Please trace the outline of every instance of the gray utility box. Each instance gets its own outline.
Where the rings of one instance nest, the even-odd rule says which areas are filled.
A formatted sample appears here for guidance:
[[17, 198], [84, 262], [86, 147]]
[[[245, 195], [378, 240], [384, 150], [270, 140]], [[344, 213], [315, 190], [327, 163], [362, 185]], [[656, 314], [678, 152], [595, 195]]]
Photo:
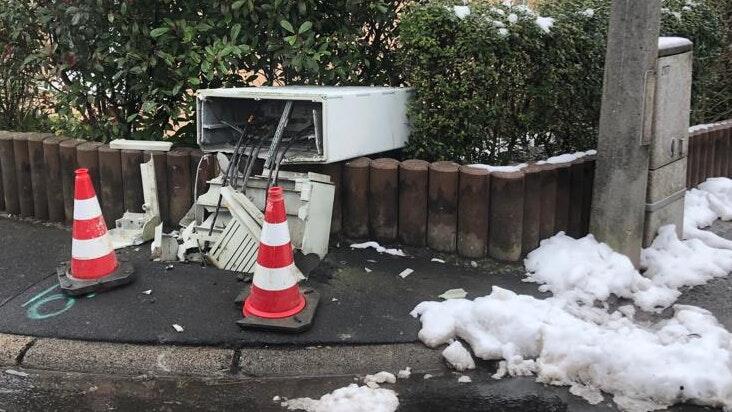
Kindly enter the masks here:
[[692, 42], [686, 39], [674, 37], [661, 37], [659, 41], [659, 55], [656, 68], [652, 131], [649, 149], [649, 167], [643, 247], [648, 247], [655, 237], [660, 227], [669, 224], [675, 224], [678, 235], [682, 237], [683, 225], [684, 197], [686, 189], [686, 172], [687, 162], [692, 70]]
[[232, 152], [240, 135], [232, 126], [243, 128], [251, 114], [255, 116], [255, 125], [252, 139], [245, 144], [246, 154], [252, 152], [252, 148], [261, 147], [258, 158], [266, 158], [276, 127], [287, 101], [294, 102], [277, 154], [284, 155], [284, 163], [331, 163], [366, 155], [402, 148], [407, 141], [409, 130], [406, 113], [408, 100], [413, 90], [406, 88], [376, 87], [344, 87], [288, 86], [283, 87], [262, 87], [198, 90], [197, 95], [197, 141], [202, 150], [209, 152], [217, 151]]

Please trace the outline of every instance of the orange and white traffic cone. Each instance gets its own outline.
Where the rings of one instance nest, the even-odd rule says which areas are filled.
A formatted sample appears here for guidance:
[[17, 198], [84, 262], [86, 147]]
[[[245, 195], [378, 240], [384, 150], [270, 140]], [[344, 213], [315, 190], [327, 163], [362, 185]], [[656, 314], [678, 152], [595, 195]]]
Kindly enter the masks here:
[[81, 168], [75, 171], [74, 218], [72, 229], [72, 254], [71, 261], [62, 263], [57, 269], [60, 286], [65, 293], [72, 295], [78, 295], [105, 290], [132, 282], [134, 270], [132, 265], [126, 262], [119, 262], [107, 232], [107, 228], [87, 169]]
[[245, 297], [242, 310], [244, 318], [238, 322], [241, 327], [297, 332], [305, 330], [311, 326], [319, 298], [318, 293], [311, 289], [300, 289], [298, 282], [302, 275], [294, 263], [293, 254], [286, 214], [282, 187], [276, 186], [269, 189], [254, 274], [249, 294]]

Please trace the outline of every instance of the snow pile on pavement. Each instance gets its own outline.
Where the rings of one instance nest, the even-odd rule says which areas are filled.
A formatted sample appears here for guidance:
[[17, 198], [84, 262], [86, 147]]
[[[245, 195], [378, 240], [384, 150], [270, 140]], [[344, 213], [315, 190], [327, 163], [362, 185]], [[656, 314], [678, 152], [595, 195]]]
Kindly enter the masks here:
[[366, 375], [363, 381], [369, 387], [374, 389], [379, 387], [379, 384], [386, 383], [390, 383], [392, 384], [396, 382], [396, 378], [391, 372], [382, 371], [372, 375]]
[[[500, 360], [498, 372], [492, 377], [536, 375], [537, 381], [549, 384], [570, 386], [570, 392], [594, 404], [603, 400], [603, 392], [609, 393], [622, 409], [634, 411], [651, 410], [686, 401], [713, 406], [732, 408], [732, 335], [706, 310], [693, 306], [673, 305], [673, 317], [655, 322], [635, 321], [635, 306], [628, 304], [611, 311], [607, 300], [613, 295], [627, 299], [645, 311], [658, 311], [673, 304], [679, 295], [682, 287], [702, 284], [715, 277], [726, 276], [732, 269], [732, 250], [719, 247], [720, 240], [710, 244], [699, 238], [679, 240], [673, 226], [665, 226], [648, 249], [644, 250], [641, 257], [643, 274], [636, 271], [628, 259], [591, 237], [573, 239], [561, 233], [545, 241], [526, 258], [527, 281], [541, 283], [540, 290], [553, 292], [552, 298], [540, 299], [495, 287], [489, 295], [472, 300], [462, 299], [420, 303], [410, 314], [421, 319], [420, 340], [431, 347], [447, 344], [464, 349], [457, 339], [467, 342], [475, 356], [488, 360]], [[687, 222], [694, 226], [710, 225], [718, 216], [729, 220], [732, 203], [732, 179], [712, 179], [700, 186], [699, 193], [691, 191]]]
[[732, 249], [732, 241], [722, 238], [711, 232], [700, 230], [711, 225], [717, 219], [732, 220], [732, 180], [727, 178], [710, 178], [696, 188], [688, 191], [685, 197], [684, 220], [684, 238], [689, 239], [698, 239], [712, 247]]
[[455, 369], [459, 371], [463, 371], [467, 369], [475, 369], [475, 364], [470, 352], [458, 341], [456, 340], [451, 343], [443, 350], [442, 355], [451, 365]]
[[389, 254], [395, 256], [399, 256], [404, 257], [407, 255], [400, 249], [382, 247], [378, 242], [372, 241], [367, 242], [355, 244], [351, 244], [350, 247], [354, 249], [362, 249], [373, 248], [379, 253], [384, 253]]
[[608, 313], [602, 309], [585, 306], [568, 306], [563, 298], [539, 299], [493, 286], [492, 294], [473, 300], [450, 300], [442, 302], [421, 302], [411, 314], [420, 317], [423, 325], [418, 337], [431, 348], [459, 337], [468, 343], [477, 357], [484, 359], [502, 359], [503, 374], [518, 376], [536, 374], [537, 381], [549, 384], [572, 386], [572, 392], [595, 404], [603, 399], [600, 390], [614, 395], [614, 401], [623, 408], [630, 410], [648, 410], [688, 400], [710, 405], [732, 407], [732, 337], [708, 311], [698, 308], [677, 304], [673, 318], [649, 326], [641, 325], [619, 311]]
[[304, 410], [310, 412], [393, 412], [399, 407], [399, 401], [396, 393], [392, 390], [380, 388], [373, 389], [367, 386], [359, 386], [356, 384], [350, 384], [349, 386], [337, 389], [330, 393], [323, 395], [320, 399], [304, 398], [293, 399], [282, 402], [281, 406], [286, 407], [290, 410]]

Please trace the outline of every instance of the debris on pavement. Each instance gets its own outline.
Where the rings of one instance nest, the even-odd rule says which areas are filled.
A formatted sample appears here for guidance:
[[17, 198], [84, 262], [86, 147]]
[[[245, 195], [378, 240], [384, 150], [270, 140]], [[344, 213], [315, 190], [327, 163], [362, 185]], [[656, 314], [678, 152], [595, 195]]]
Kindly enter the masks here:
[[7, 374], [20, 377], [27, 377], [30, 375], [27, 373], [23, 372], [12, 369], [9, 369], [5, 370], [6, 375]]
[[411, 373], [411, 367], [406, 367], [405, 369], [401, 370], [398, 371], [397, 376], [398, 378], [403, 379], [407, 379], [410, 377]]
[[379, 253], [384, 253], [395, 256], [406, 257], [407, 255], [400, 249], [382, 247], [378, 242], [374, 241], [369, 241], [364, 243], [352, 244], [351, 243], [350, 248], [355, 249], [364, 249], [371, 248], [375, 249]]
[[463, 375], [459, 377], [458, 380], [459, 383], [471, 383], [472, 381], [472, 380], [469, 376], [465, 375]]
[[140, 164], [144, 203], [142, 206], [143, 213], [137, 213], [126, 211], [123, 216], [115, 221], [116, 227], [109, 230], [108, 235], [115, 249], [141, 244], [147, 241], [154, 239], [156, 232], [156, 228], [161, 222], [156, 179], [155, 176], [154, 159], [152, 158], [147, 162]]
[[175, 332], [182, 333], [184, 330], [185, 329], [181, 326], [177, 324], [173, 324], [172, 327], [177, 331]]
[[467, 297], [467, 293], [464, 289], [460, 288], [456, 288], [458, 289], [450, 289], [446, 291], [442, 294], [437, 297], [447, 300], [450, 299], [461, 299]]
[[455, 340], [443, 350], [442, 355], [449, 364], [456, 370], [461, 371], [475, 368], [475, 363], [469, 351], [457, 340]]
[[409, 268], [405, 269], [401, 272], [400, 272], [398, 276], [399, 276], [403, 279], [412, 274], [415, 271], [412, 269]]

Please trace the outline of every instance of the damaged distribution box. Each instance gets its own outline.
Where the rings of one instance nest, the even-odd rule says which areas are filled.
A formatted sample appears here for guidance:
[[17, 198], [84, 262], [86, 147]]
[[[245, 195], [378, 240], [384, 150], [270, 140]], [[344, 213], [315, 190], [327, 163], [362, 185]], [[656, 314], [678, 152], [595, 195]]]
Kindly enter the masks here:
[[[406, 144], [409, 131], [406, 113], [407, 103], [413, 89], [385, 87], [344, 87], [288, 86], [284, 87], [262, 87], [201, 90], [197, 92], [197, 135], [199, 147], [206, 152], [218, 151], [233, 152], [239, 135], [231, 126], [243, 128], [249, 115], [257, 116], [257, 126], [263, 133], [256, 133], [245, 146], [247, 152], [258, 147], [269, 148], [272, 136], [265, 131], [279, 118], [286, 102], [294, 102], [284, 132], [286, 139], [294, 139], [285, 156], [284, 163], [330, 163], [401, 148]], [[258, 155], [263, 159], [268, 153], [263, 149]]]

